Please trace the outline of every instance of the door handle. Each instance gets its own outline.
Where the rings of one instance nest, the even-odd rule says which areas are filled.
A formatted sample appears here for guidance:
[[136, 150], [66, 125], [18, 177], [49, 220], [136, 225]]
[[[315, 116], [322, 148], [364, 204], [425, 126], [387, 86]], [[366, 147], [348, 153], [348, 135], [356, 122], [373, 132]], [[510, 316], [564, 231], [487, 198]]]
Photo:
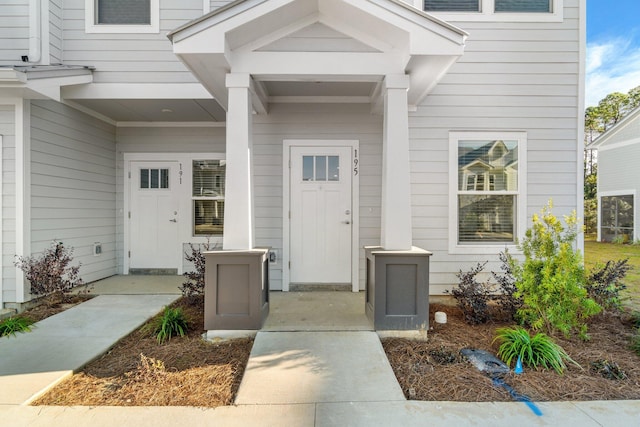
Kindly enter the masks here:
[[345, 224], [350, 224], [350, 221], [348, 220], [344, 221], [341, 222]]
[[175, 223], [177, 222], [177, 219], [173, 218], [175, 219], [171, 219], [168, 221]]

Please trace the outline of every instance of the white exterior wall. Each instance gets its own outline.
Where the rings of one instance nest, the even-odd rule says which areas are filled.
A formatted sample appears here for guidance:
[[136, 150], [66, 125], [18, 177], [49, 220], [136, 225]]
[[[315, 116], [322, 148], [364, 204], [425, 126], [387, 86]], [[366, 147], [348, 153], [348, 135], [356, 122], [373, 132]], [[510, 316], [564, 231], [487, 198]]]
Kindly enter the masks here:
[[28, 0], [13, 0], [9, 2], [0, 2], [0, 65], [13, 65], [21, 63], [21, 56], [29, 53], [29, 9]]
[[[225, 153], [225, 127], [216, 127], [119, 127], [117, 134], [117, 168], [116, 175], [117, 189], [116, 212], [117, 234], [116, 232], [117, 244], [116, 253], [118, 265], [118, 273], [122, 274], [124, 270], [124, 226], [125, 216], [124, 212], [125, 176], [124, 153]], [[193, 237], [182, 242], [183, 248], [183, 253], [190, 251], [188, 243], [202, 243], [206, 240], [202, 237]], [[218, 244], [221, 248], [221, 237], [212, 238], [210, 242], [212, 246]], [[183, 259], [183, 271], [191, 271], [192, 267]]]
[[[632, 193], [626, 190], [638, 190], [640, 186], [640, 168], [638, 168], [638, 159], [640, 159], [640, 140], [634, 144], [605, 150], [599, 150], [598, 155], [598, 193], [624, 192], [627, 195]], [[638, 133], [638, 138], [640, 138], [640, 133]]]
[[153, 34], [128, 33], [114, 34], [86, 34], [85, 29], [85, 0], [64, 0], [64, 63], [70, 65], [86, 65], [96, 67], [93, 82], [98, 83], [172, 83], [195, 82], [197, 81], [173, 53], [171, 44], [165, 33], [203, 15], [203, 0], [160, 0], [160, 32]]
[[[31, 108], [31, 251], [35, 254], [48, 247], [53, 240], [62, 241], [66, 247], [74, 247], [74, 261], [82, 264], [80, 274], [86, 283], [116, 274], [115, 241], [116, 232], [115, 127], [98, 120], [62, 104], [51, 101], [33, 101]], [[102, 255], [93, 256], [93, 246], [96, 241], [102, 243]]]
[[487, 249], [488, 255], [453, 255], [448, 251], [449, 218], [456, 206], [449, 206], [449, 181], [448, 170], [449, 131], [458, 130], [481, 131], [523, 131], [527, 132], [528, 162], [527, 191], [528, 195], [527, 208], [528, 228], [531, 215], [539, 210], [553, 197], [555, 215], [562, 216], [576, 209], [577, 198], [578, 144], [577, 123], [582, 112], [579, 108], [579, 0], [564, 0], [564, 23], [511, 22], [451, 22], [470, 33], [464, 55], [451, 69], [415, 113], [410, 114], [411, 164], [414, 244], [432, 252], [430, 277], [431, 293], [441, 293], [448, 285], [458, 283], [455, 275], [460, 269], [467, 270], [478, 262], [491, 260], [484, 271], [500, 271], [496, 256], [503, 248]]
[[2, 203], [2, 224], [0, 232], [2, 233], [2, 288], [3, 292], [2, 301], [16, 301], [15, 281], [16, 275], [16, 270], [13, 263], [16, 251], [15, 214], [15, 105], [0, 105], [0, 135], [2, 135], [2, 176], [1, 180], [2, 184], [0, 199]]

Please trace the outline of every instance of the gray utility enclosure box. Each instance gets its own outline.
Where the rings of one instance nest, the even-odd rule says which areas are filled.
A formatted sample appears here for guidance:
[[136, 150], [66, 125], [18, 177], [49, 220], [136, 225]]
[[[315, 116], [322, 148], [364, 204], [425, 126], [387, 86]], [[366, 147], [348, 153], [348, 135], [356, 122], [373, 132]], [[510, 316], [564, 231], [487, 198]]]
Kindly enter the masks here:
[[205, 303], [204, 324], [205, 330], [260, 330], [269, 312], [269, 248], [257, 248], [249, 250], [215, 251], [205, 252]]
[[427, 330], [429, 317], [429, 262], [431, 253], [422, 249], [414, 247], [410, 250], [403, 251], [393, 250], [385, 250], [380, 247], [365, 247], [366, 259], [366, 313], [369, 319], [373, 322], [375, 330]]

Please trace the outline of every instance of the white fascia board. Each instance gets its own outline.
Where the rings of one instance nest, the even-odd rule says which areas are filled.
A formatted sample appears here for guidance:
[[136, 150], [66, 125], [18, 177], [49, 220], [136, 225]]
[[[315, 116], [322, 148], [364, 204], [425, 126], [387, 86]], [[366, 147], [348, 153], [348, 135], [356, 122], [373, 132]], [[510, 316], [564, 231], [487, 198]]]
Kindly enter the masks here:
[[247, 73], [255, 75], [269, 74], [320, 75], [382, 75], [404, 73], [403, 64], [398, 54], [373, 53], [331, 52], [253, 52], [249, 54], [234, 54], [232, 60], [234, 72]]
[[61, 88], [65, 86], [80, 85], [91, 83], [93, 79], [92, 73], [84, 75], [65, 77], [28, 80], [27, 84], [27, 88], [44, 95], [59, 102], [61, 101]]
[[14, 69], [9, 68], [7, 69], [0, 69], [0, 84], [23, 84], [27, 82], [27, 77], [26, 73], [18, 71]]
[[172, 84], [162, 83], [156, 84], [102, 83], [93, 83], [85, 85], [80, 85], [62, 88], [62, 94], [64, 99], [208, 99], [213, 97], [200, 83], [180, 83]]

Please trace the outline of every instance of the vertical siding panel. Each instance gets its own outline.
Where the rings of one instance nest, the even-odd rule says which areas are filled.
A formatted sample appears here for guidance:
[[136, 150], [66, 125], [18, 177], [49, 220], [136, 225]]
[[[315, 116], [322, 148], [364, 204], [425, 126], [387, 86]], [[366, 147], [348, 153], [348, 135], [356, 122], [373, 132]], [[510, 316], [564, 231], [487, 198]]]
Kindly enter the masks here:
[[15, 105], [0, 105], [0, 135], [2, 135], [2, 192], [0, 196], [2, 213], [2, 224], [0, 232], [2, 232], [2, 267], [3, 293], [3, 301], [16, 301], [15, 280], [16, 276], [13, 262], [16, 251], [15, 218]]
[[[116, 230], [115, 133], [114, 127], [61, 104], [51, 101], [33, 101], [31, 109], [31, 178], [32, 182], [31, 211], [32, 253], [38, 253], [50, 245], [53, 240], [62, 241], [68, 247], [74, 247], [74, 259], [82, 264], [80, 272], [83, 279], [88, 282], [116, 274], [115, 242]], [[93, 256], [93, 242], [101, 242], [104, 250], [100, 256]]]

